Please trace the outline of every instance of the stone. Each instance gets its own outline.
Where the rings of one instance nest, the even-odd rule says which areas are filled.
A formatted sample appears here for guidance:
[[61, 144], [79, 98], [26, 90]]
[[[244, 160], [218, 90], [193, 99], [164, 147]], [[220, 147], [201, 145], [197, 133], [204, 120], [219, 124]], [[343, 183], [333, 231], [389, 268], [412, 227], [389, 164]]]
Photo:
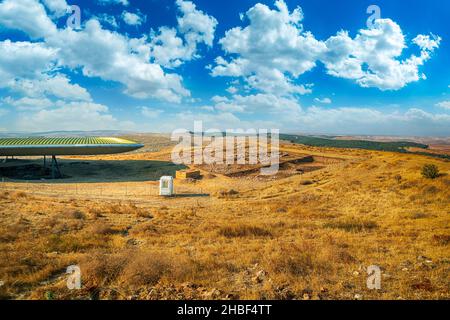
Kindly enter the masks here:
[[265, 280], [266, 276], [266, 272], [263, 270], [261, 270], [257, 272], [255, 277], [253, 279], [254, 282], [259, 283], [263, 282]]
[[219, 297], [221, 293], [220, 291], [216, 289], [212, 289], [211, 291], [207, 292], [204, 294], [205, 298], [210, 299], [215, 299]]
[[355, 300], [362, 300], [363, 298], [364, 297], [360, 294], [355, 294], [354, 297]]

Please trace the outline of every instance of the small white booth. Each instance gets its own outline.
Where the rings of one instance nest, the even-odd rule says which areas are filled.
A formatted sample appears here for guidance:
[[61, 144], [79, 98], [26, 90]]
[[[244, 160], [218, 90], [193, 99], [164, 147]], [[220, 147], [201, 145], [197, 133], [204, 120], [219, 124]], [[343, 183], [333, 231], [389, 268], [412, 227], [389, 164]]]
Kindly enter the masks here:
[[160, 196], [173, 196], [174, 192], [174, 184], [173, 182], [174, 180], [172, 176], [162, 176], [160, 179], [160, 190], [159, 192]]

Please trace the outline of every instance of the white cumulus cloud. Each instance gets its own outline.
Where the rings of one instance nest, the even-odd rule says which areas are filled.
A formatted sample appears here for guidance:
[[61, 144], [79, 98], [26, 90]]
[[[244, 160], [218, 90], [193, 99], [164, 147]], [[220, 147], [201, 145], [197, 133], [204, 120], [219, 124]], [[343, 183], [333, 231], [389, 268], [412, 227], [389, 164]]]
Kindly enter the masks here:
[[311, 93], [310, 89], [300, 85], [296, 85], [293, 81], [301, 75], [315, 67], [318, 58], [326, 49], [325, 44], [315, 39], [311, 32], [304, 31], [301, 22], [304, 14], [299, 6], [290, 13], [284, 1], [280, 0], [275, 2], [275, 9], [271, 9], [266, 5], [258, 3], [245, 14], [249, 23], [245, 28], [237, 27], [227, 31], [224, 38], [219, 41], [225, 52], [232, 57], [227, 60], [222, 57], [218, 57], [211, 73], [214, 76], [243, 77], [250, 87], [269, 93], [288, 94], [302, 94]]
[[311, 32], [305, 31], [302, 23], [303, 13], [300, 7], [295, 8], [291, 13], [283, 0], [277, 0], [274, 9], [270, 9], [267, 5], [259, 3], [253, 6], [244, 16], [243, 22], [248, 21], [247, 27], [236, 27], [227, 31], [224, 38], [219, 41], [228, 58], [220, 56], [216, 58], [211, 74], [215, 76], [243, 77], [249, 87], [267, 93], [277, 93], [278, 95], [311, 93], [311, 88], [297, 84], [299, 77], [306, 72], [314, 69], [319, 61], [324, 64], [329, 75], [352, 80], [362, 87], [373, 87], [383, 90], [398, 90], [410, 83], [418, 81], [427, 77], [418, 69], [430, 58], [432, 53], [440, 46], [441, 37], [434, 35], [417, 35], [410, 43], [416, 45], [421, 53], [417, 55], [403, 56], [409, 45], [399, 25], [390, 19], [377, 19], [372, 29], [361, 29], [354, 38], [350, 37], [349, 32], [344, 30], [325, 40], [317, 40]]
[[450, 100], [446, 100], [448, 101], [442, 101], [436, 104], [437, 107], [438, 105], [438, 107], [450, 110]]
[[66, 100], [85, 101], [91, 101], [91, 96], [87, 90], [77, 84], [72, 84], [69, 78], [63, 74], [50, 75], [44, 75], [38, 79], [31, 80], [29, 79], [22, 79], [16, 80], [11, 84], [10, 88], [15, 91], [19, 92], [29, 97], [37, 97], [50, 96]]
[[34, 39], [43, 38], [55, 33], [56, 33], [57, 29], [55, 25], [47, 15], [44, 6], [36, 0], [5, 0], [0, 3], [0, 24], [10, 29], [19, 30], [24, 32]]
[[76, 31], [69, 29], [62, 30], [46, 40], [51, 46], [59, 48], [58, 56], [60, 64], [73, 68], [81, 68], [84, 75], [89, 77], [96, 76], [106, 80], [116, 81], [125, 85], [125, 93], [138, 98], [145, 98], [154, 97], [173, 102], [179, 102], [183, 96], [189, 96], [190, 92], [183, 87], [181, 75], [173, 74], [166, 74], [159, 64], [151, 63], [146, 60], [144, 55], [135, 52], [137, 42], [133, 41], [118, 33], [103, 29], [97, 20], [89, 20], [82, 31]]
[[325, 64], [328, 74], [337, 77], [353, 80], [362, 87], [374, 87], [383, 90], [397, 90], [403, 88], [409, 83], [418, 81], [426, 76], [419, 72], [419, 67], [430, 58], [430, 54], [439, 46], [440, 38], [436, 36], [431, 36], [418, 35], [412, 42], [419, 46], [421, 51], [419, 56], [413, 55], [404, 59], [400, 58], [407, 47], [405, 37], [399, 25], [390, 19], [377, 19], [372, 29], [361, 29], [353, 40], [346, 31], [342, 31], [325, 41], [327, 48], [326, 53], [322, 55], [321, 60]]
[[48, 108], [32, 113], [27, 112], [20, 114], [16, 125], [16, 129], [30, 132], [64, 130], [91, 130], [132, 129], [134, 124], [130, 122], [118, 120], [110, 114], [107, 106], [89, 102], [73, 102], [67, 103], [63, 102], [59, 102], [55, 108]]
[[331, 104], [332, 102], [333, 101], [329, 98], [315, 98], [314, 101], [322, 104]]
[[127, 12], [129, 11], [124, 11], [122, 14], [122, 18], [125, 23], [132, 26], [138, 26], [145, 22], [146, 18], [145, 16], [135, 13]]
[[103, 5], [118, 4], [120, 4], [124, 6], [128, 6], [129, 4], [129, 0], [98, 0], [96, 1]]
[[43, 2], [48, 9], [53, 13], [55, 17], [61, 17], [67, 14], [68, 10], [71, 7], [67, 4], [66, 0], [43, 0]]
[[195, 4], [189, 1], [177, 0], [177, 5], [179, 13], [177, 20], [178, 25], [176, 29], [167, 27], [160, 27], [157, 32], [152, 31], [151, 48], [151, 57], [157, 63], [169, 68], [177, 68], [185, 62], [199, 57], [198, 52], [198, 44], [204, 44], [208, 47], [213, 46], [214, 35], [218, 21], [213, 17], [196, 8]]
[[42, 73], [50, 71], [54, 68], [55, 62], [54, 62], [57, 54], [56, 50], [47, 46], [43, 43], [19, 42], [11, 42], [10, 40], [0, 41], [0, 87], [8, 87], [16, 79], [25, 78], [30, 79], [34, 79], [42, 77]]
[[11, 106], [19, 110], [37, 110], [47, 108], [52, 106], [52, 102], [49, 99], [45, 98], [35, 98], [25, 97], [18, 99], [14, 99], [10, 97], [6, 97], [2, 101], [6, 104]]

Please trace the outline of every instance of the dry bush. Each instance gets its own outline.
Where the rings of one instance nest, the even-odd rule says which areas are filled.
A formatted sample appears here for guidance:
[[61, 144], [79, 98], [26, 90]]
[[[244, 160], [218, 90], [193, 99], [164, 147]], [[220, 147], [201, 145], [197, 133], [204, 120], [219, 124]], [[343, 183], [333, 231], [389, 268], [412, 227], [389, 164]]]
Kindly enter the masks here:
[[65, 233], [76, 230], [80, 230], [83, 228], [84, 224], [83, 220], [77, 219], [68, 219], [61, 214], [57, 214], [45, 219], [43, 226], [43, 230], [48, 230], [54, 234], [60, 234]]
[[153, 235], [158, 233], [158, 231], [153, 222], [144, 222], [146, 223], [142, 223], [138, 224], [132, 228], [131, 228], [129, 233], [134, 236], [137, 235]]
[[448, 235], [433, 235], [433, 242], [439, 245], [445, 246], [450, 244], [450, 235], [446, 234]]
[[222, 190], [218, 192], [218, 197], [221, 198], [235, 198], [239, 196], [239, 192], [233, 189], [229, 189], [231, 190]]
[[421, 212], [414, 212], [416, 213], [412, 213], [409, 217], [412, 219], [423, 219], [429, 217], [429, 215], [425, 213]]
[[89, 288], [92, 287], [97, 287], [109, 285], [119, 277], [127, 264], [132, 258], [132, 251], [124, 251], [118, 254], [96, 253], [85, 257], [80, 263], [80, 268], [82, 271], [83, 285]]
[[320, 200], [320, 196], [316, 194], [310, 193], [304, 193], [299, 196], [299, 201], [301, 204], [305, 204], [310, 202], [314, 202]]
[[114, 230], [111, 226], [111, 225], [105, 222], [101, 221], [96, 221], [87, 228], [87, 231], [90, 233], [97, 235], [104, 235], [102, 236], [116, 234], [118, 230]]
[[129, 203], [122, 204], [124, 203], [114, 204], [110, 205], [106, 208], [108, 212], [112, 214], [129, 215], [134, 215], [138, 217], [148, 218], [152, 218], [153, 217], [150, 212], [147, 211], [141, 208], [139, 208], [133, 203], [129, 202]]
[[352, 218], [354, 219], [343, 219], [343, 220], [326, 223], [324, 225], [325, 228], [339, 229], [343, 230], [347, 232], [357, 232], [373, 230], [373, 229], [378, 228], [378, 224], [376, 222], [368, 220], [363, 220]]
[[335, 213], [327, 212], [329, 211], [322, 212], [313, 210], [312, 211], [310, 207], [300, 206], [296, 206], [289, 209], [288, 214], [293, 217], [297, 219], [308, 219], [309, 221], [315, 219], [326, 219], [335, 217]]
[[17, 233], [10, 231], [0, 231], [0, 243], [4, 243], [13, 242], [19, 237]]
[[133, 207], [130, 205], [119, 203], [117, 204], [111, 204], [106, 207], [106, 209], [109, 213], [114, 214], [134, 214]]
[[29, 226], [23, 224], [19, 222], [12, 224], [9, 226], [3, 226], [0, 230], [0, 243], [3, 242], [5, 243], [10, 242], [14, 242], [15, 240], [19, 238], [20, 234], [28, 230], [29, 230]]
[[10, 194], [8, 191], [4, 191], [0, 193], [0, 200], [5, 200], [9, 198]]
[[90, 207], [88, 210], [88, 217], [93, 220], [95, 220], [99, 218], [103, 217], [103, 213], [101, 209], [97, 206], [93, 207]]
[[135, 215], [140, 218], [152, 219], [153, 217], [152, 213], [149, 211], [141, 208], [137, 208], [136, 206]]
[[225, 226], [220, 228], [218, 232], [219, 235], [229, 238], [246, 237], [272, 237], [272, 232], [264, 228], [256, 226], [244, 225], [233, 225], [229, 226]]
[[321, 255], [316, 247], [308, 244], [284, 244], [275, 249], [264, 258], [264, 264], [271, 275], [278, 275], [282, 274], [295, 277], [300, 277], [307, 276], [313, 273], [320, 274], [330, 270], [330, 262], [328, 258]]
[[412, 181], [407, 181], [403, 182], [400, 186], [400, 189], [408, 189], [416, 187], [419, 185], [419, 182], [416, 180]]
[[342, 248], [329, 247], [328, 249], [329, 251], [328, 255], [329, 255], [331, 261], [339, 263], [348, 264], [354, 263], [358, 260], [350, 253], [348, 249]]
[[422, 193], [425, 195], [435, 195], [441, 191], [438, 187], [434, 186], [430, 185], [432, 186], [426, 186], [422, 189]]
[[86, 217], [85, 213], [77, 209], [69, 209], [61, 213], [62, 216], [73, 219], [84, 220]]
[[147, 251], [145, 252], [136, 252], [130, 261], [124, 269], [120, 279], [120, 281], [133, 288], [144, 286], [155, 285], [163, 278], [169, 280], [171, 283], [176, 282], [182, 282], [188, 280], [191, 276], [195, 268], [194, 263], [189, 259], [183, 256], [168, 254], [167, 252], [151, 251]]
[[28, 195], [25, 192], [21, 191], [17, 191], [19, 192], [15, 192], [11, 194], [11, 198], [14, 200], [18, 200], [22, 199], [27, 198]]
[[12, 297], [7, 291], [5, 286], [0, 286], [0, 300], [7, 300], [12, 299]]
[[303, 185], [309, 185], [313, 184], [313, 181], [309, 180], [303, 180], [298, 184]]
[[442, 182], [445, 186], [450, 187], [450, 179], [445, 178], [447, 179], [442, 179]]
[[155, 285], [163, 279], [169, 280], [171, 283], [178, 282], [183, 282], [190, 279], [196, 267], [195, 263], [183, 255], [168, 254], [167, 252], [157, 251], [139, 251], [127, 249], [117, 253], [97, 253], [92, 256], [87, 256], [80, 262], [80, 267], [83, 273], [83, 285], [90, 288], [102, 287], [120, 285], [124, 287], [136, 288]]
[[98, 248], [108, 246], [108, 239], [106, 239], [97, 235], [87, 233], [89, 234], [56, 234], [48, 236], [45, 243], [43, 248], [45, 252], [56, 252], [63, 253], [82, 252], [89, 249]]

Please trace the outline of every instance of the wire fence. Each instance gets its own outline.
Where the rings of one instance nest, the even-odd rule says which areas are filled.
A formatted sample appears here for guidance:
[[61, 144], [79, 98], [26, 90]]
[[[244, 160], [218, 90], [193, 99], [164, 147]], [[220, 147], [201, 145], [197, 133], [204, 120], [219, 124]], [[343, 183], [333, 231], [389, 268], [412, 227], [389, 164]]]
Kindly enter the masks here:
[[[54, 184], [36, 182], [12, 183], [4, 181], [0, 181], [0, 191], [21, 192], [38, 195], [55, 195], [67, 197], [126, 197], [154, 197], [159, 196], [159, 184], [139, 183], [117, 183], [109, 185], [105, 184], [100, 185], [85, 183], [52, 183]], [[174, 189], [175, 194], [179, 195], [202, 194], [202, 190], [187, 186], [175, 186]]]

